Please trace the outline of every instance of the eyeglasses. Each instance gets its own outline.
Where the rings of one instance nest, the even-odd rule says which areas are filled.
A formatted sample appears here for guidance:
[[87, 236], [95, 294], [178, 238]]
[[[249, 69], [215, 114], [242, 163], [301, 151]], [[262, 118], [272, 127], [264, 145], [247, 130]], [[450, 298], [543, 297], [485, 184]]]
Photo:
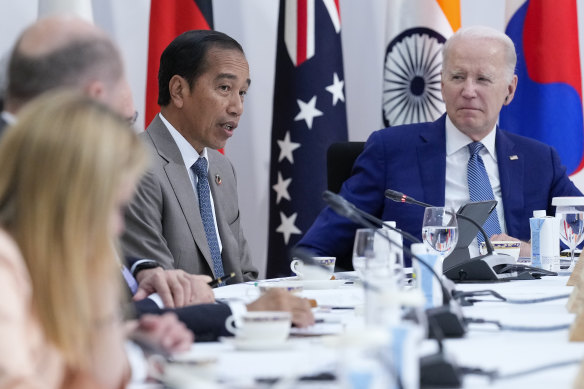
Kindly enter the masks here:
[[138, 115], [139, 115], [138, 111], [134, 111], [133, 115], [132, 116], [127, 118], [127, 120], [129, 123], [129, 124], [133, 126], [137, 121]]

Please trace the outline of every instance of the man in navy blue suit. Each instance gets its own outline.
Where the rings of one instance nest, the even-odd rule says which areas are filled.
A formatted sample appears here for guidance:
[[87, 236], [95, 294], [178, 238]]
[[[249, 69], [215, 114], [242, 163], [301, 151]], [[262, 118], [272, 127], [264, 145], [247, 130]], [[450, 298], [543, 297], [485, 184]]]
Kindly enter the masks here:
[[[556, 151], [551, 147], [540, 142], [504, 131], [496, 126], [501, 107], [512, 102], [518, 79], [515, 73], [516, 55], [513, 43], [505, 34], [490, 28], [477, 26], [459, 30], [444, 44], [441, 89], [447, 113], [434, 122], [391, 127], [374, 132], [369, 138], [363, 152], [355, 163], [352, 176], [343, 184], [340, 195], [361, 209], [383, 219], [396, 221], [397, 227], [420, 237], [424, 209], [414, 205], [394, 203], [384, 198], [384, 190], [389, 189], [397, 190], [421, 201], [438, 206], [449, 206], [456, 210], [470, 199], [467, 171], [470, 156], [469, 145], [474, 142], [482, 142], [480, 152], [497, 206], [498, 223], [501, 231], [494, 239], [519, 239], [524, 241], [523, 248], [529, 250], [530, 227], [529, 220], [534, 210], [545, 209], [550, 215], [552, 198], [556, 196], [581, 196], [580, 192], [569, 179]], [[351, 250], [357, 225], [335, 214], [330, 208], [325, 208], [298, 244], [320, 255], [337, 256], [337, 265], [351, 269]], [[476, 245], [471, 245], [471, 250], [478, 252]]]

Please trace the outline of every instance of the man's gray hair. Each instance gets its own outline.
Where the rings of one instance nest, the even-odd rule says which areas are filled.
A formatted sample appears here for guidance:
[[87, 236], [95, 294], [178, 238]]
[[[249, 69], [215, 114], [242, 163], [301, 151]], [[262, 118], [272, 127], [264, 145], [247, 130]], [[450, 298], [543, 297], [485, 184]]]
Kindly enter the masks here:
[[79, 87], [95, 79], [105, 83], [115, 83], [122, 77], [124, 72], [122, 60], [117, 49], [111, 41], [105, 37], [86, 36], [77, 40], [73, 39], [66, 45], [46, 54], [38, 55], [26, 55], [19, 50], [20, 39], [13, 49], [8, 67], [8, 75], [7, 98], [23, 104], [43, 93], [55, 88], [70, 87]]
[[471, 26], [469, 27], [461, 28], [447, 40], [442, 49], [443, 59], [443, 64], [447, 62], [448, 55], [453, 42], [460, 39], [474, 39], [478, 40], [483, 39], [497, 41], [503, 45], [506, 65], [505, 74], [509, 82], [510, 82], [514, 75], [517, 61], [517, 56], [514, 44], [510, 37], [503, 33], [493, 28], [485, 26]]

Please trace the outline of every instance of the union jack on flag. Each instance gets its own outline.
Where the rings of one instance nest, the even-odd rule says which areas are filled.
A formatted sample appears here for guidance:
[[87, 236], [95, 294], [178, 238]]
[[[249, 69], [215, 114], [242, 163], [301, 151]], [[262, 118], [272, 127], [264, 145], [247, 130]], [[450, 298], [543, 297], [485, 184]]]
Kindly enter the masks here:
[[326, 187], [326, 151], [332, 143], [347, 140], [347, 130], [341, 38], [341, 20], [338, 0], [280, 0], [271, 148], [270, 191], [270, 209], [267, 277], [290, 275], [288, 252], [310, 226], [324, 205], [321, 196]]

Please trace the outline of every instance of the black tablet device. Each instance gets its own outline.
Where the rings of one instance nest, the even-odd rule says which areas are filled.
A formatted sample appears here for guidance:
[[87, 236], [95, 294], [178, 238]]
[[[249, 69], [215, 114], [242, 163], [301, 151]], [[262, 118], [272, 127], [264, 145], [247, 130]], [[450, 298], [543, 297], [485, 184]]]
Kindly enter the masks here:
[[[479, 231], [477, 227], [469, 221], [461, 218], [457, 219], [459, 233], [457, 245], [451, 254], [446, 257], [443, 264], [444, 272], [471, 259], [468, 248], [476, 236]], [[474, 220], [478, 225], [482, 226], [498, 203], [494, 200], [478, 202], [470, 202], [460, 207], [458, 213]]]
[[[497, 204], [497, 200], [488, 200], [490, 201], [475, 202], [467, 203], [461, 206], [457, 213], [467, 217], [475, 221], [478, 225], [483, 226], [490, 214], [495, 208]], [[459, 236], [456, 248], [462, 247], [467, 248], [479, 232], [479, 229], [469, 221], [461, 218], [457, 219], [459, 230]]]

